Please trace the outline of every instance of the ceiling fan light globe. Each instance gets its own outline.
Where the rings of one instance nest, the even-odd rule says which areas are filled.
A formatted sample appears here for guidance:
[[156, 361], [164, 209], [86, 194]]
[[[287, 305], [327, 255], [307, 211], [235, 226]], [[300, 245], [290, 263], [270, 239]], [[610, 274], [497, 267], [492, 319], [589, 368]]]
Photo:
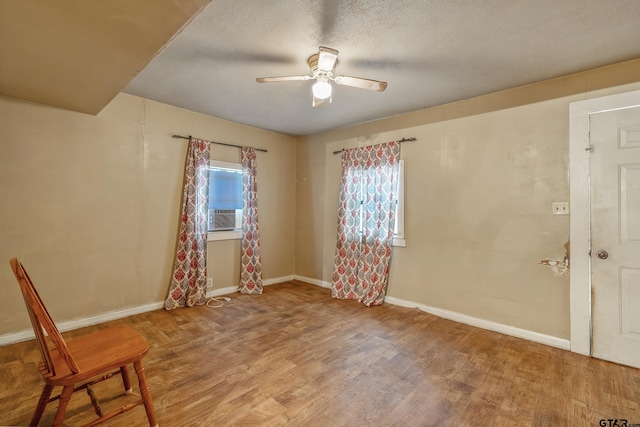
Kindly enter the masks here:
[[321, 99], [326, 99], [330, 97], [332, 92], [332, 88], [331, 84], [327, 81], [318, 81], [312, 86], [312, 90], [314, 97]]

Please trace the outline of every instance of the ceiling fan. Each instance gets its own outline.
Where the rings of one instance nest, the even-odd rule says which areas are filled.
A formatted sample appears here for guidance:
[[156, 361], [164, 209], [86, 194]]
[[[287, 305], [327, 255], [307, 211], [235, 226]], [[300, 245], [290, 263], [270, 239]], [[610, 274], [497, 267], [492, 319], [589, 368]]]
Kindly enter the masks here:
[[356, 77], [344, 76], [334, 76], [335, 68], [338, 62], [338, 50], [322, 46], [320, 46], [318, 53], [312, 55], [308, 59], [311, 75], [270, 77], [260, 77], [255, 80], [259, 83], [272, 82], [291, 81], [310, 80], [315, 79], [316, 81], [312, 87], [313, 98], [312, 107], [321, 107], [327, 98], [331, 104], [332, 87], [330, 82], [333, 81], [337, 84], [382, 92], [388, 87], [386, 82]]

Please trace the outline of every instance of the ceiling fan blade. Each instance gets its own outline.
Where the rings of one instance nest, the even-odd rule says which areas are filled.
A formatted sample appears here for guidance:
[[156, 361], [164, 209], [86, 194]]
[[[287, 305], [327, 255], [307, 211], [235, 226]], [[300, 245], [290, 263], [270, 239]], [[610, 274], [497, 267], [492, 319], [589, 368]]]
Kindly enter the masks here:
[[338, 52], [337, 50], [322, 46], [319, 47], [318, 68], [319, 70], [325, 72], [333, 72], [337, 63]]
[[338, 84], [343, 85], [350, 86], [363, 89], [372, 90], [383, 92], [387, 86], [386, 82], [355, 77], [345, 76], [336, 76], [333, 80]]
[[260, 77], [255, 80], [259, 83], [273, 82], [288, 81], [298, 81], [309, 80], [313, 79], [313, 76], [306, 75], [302, 76], [288, 76], [266, 77]]

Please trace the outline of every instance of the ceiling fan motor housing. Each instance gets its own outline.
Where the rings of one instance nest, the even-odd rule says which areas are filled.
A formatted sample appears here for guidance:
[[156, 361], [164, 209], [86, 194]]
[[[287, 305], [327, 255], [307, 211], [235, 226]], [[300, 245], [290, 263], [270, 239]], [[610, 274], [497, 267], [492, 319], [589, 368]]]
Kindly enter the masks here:
[[[312, 55], [308, 58], [308, 64], [312, 75], [315, 76], [322, 72], [323, 72], [323, 70], [319, 70], [318, 66], [319, 54], [317, 53]], [[336, 59], [335, 62], [336, 66], [338, 63], [338, 59]], [[324, 72], [328, 74], [325, 70]]]
[[311, 75], [263, 77], [255, 78], [258, 83], [272, 82], [316, 80], [312, 88], [313, 96], [312, 107], [319, 107], [323, 105], [325, 99], [329, 99], [330, 103], [332, 90], [330, 81], [334, 81], [336, 84], [381, 92], [386, 89], [387, 83], [381, 81], [348, 76], [334, 76], [334, 72], [338, 61], [338, 50], [322, 46], [319, 46], [319, 52], [312, 55], [307, 60]]

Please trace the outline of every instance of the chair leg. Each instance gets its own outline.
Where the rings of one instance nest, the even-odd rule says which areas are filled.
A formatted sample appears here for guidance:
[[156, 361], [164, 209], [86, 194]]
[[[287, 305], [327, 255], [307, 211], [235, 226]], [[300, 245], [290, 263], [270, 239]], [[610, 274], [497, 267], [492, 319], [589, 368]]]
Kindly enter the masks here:
[[128, 370], [126, 366], [121, 366], [120, 369], [121, 374], [125, 391], [125, 394], [129, 394], [132, 392], [132, 388], [129, 374]]
[[158, 426], [151, 396], [146, 379], [143, 365], [141, 360], [139, 360], [134, 362], [135, 371], [137, 375], [141, 394], [150, 427], [154, 427]]
[[102, 417], [104, 414], [97, 397], [94, 392], [92, 387], [91, 384], [87, 384], [86, 387], [86, 391], [88, 396], [89, 396], [91, 403], [94, 408], [95, 412], [98, 417]]
[[60, 396], [59, 405], [56, 413], [52, 423], [52, 427], [57, 427], [61, 426], [63, 421], [66, 409], [74, 389], [73, 385], [69, 385], [64, 387]]
[[29, 425], [32, 426], [37, 426], [41, 418], [46, 406], [48, 402], [53, 389], [53, 385], [45, 384], [40, 397], [36, 408], [32, 417], [32, 419]]

